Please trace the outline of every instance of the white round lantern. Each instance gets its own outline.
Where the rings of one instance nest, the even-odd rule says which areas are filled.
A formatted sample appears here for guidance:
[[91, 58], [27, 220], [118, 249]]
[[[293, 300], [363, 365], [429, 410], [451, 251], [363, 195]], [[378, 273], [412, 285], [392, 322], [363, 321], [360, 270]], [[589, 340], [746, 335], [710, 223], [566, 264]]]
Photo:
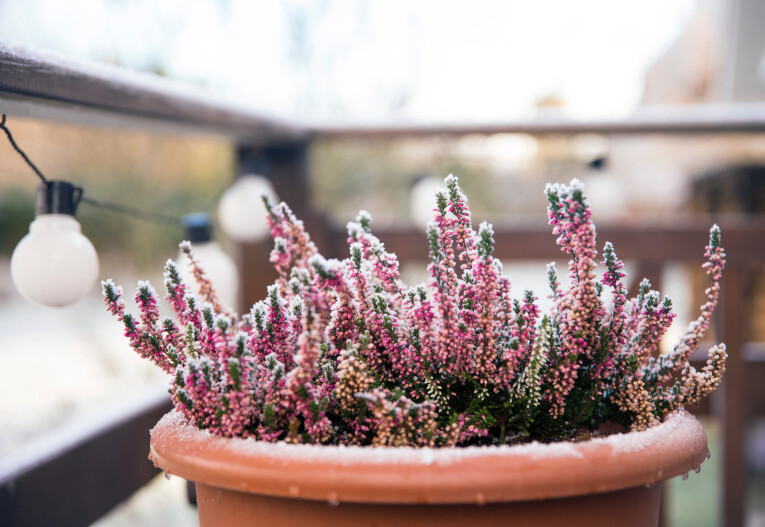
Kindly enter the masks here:
[[[237, 310], [239, 296], [240, 282], [238, 268], [233, 260], [212, 237], [212, 230], [209, 218], [205, 213], [185, 215], [183, 222], [186, 229], [186, 239], [192, 243], [193, 252], [200, 265], [211, 281], [221, 301], [226, 305]], [[193, 277], [189, 264], [188, 258], [181, 250], [176, 261], [184, 281], [191, 286], [192, 290], [196, 290], [196, 282]]]
[[427, 176], [419, 179], [412, 185], [410, 196], [410, 212], [413, 223], [420, 227], [425, 228], [432, 221], [434, 212], [437, 206], [436, 195], [438, 191], [444, 190], [443, 181], [433, 177]]
[[270, 181], [261, 175], [249, 174], [239, 177], [222, 195], [218, 208], [218, 218], [222, 229], [226, 235], [236, 242], [253, 242], [261, 240], [268, 236], [269, 230], [266, 218], [266, 210], [261, 200], [264, 193], [275, 204], [278, 199]]
[[93, 287], [96, 281], [99, 267], [98, 256], [92, 243], [82, 234], [80, 225], [74, 216], [80, 191], [68, 182], [53, 181], [39, 185], [37, 199], [36, 218], [30, 225], [30, 232], [16, 245], [11, 260], [11, 273], [14, 284], [22, 295], [31, 302], [45, 306], [58, 307], [73, 304], [85, 296]]

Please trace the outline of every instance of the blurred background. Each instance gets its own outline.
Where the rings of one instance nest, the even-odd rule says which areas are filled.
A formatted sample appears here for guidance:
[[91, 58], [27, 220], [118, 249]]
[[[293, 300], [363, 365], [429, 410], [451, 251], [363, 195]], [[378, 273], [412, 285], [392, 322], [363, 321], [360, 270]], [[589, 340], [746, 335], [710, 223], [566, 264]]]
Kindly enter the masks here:
[[[603, 0], [481, 1], [395, 1], [97, 0], [0, 0], [0, 44], [119, 66], [199, 87], [232, 105], [304, 124], [431, 124], [614, 120], [659, 113], [668, 107], [705, 105], [711, 109], [765, 103], [765, 3], [760, 0], [649, 0], [628, 4]], [[563, 134], [538, 136], [505, 133], [456, 136], [357, 138], [327, 136], [312, 142], [309, 153], [311, 198], [315, 210], [340, 226], [366, 208], [378, 227], [424, 226], [423, 214], [436, 181], [454, 172], [468, 195], [474, 219], [507, 226], [545, 224], [544, 183], [578, 178], [585, 182], [597, 223], [636, 224], [644, 220], [669, 226], [680, 218], [714, 214], [752, 218], [765, 212], [765, 133], [638, 135]], [[33, 219], [35, 178], [5, 140], [0, 143], [0, 440], [0, 456], [99, 405], [127, 397], [139, 387], [162, 381], [163, 375], [134, 355], [104, 308], [97, 288], [78, 304], [58, 310], [33, 306], [21, 298], [10, 281], [9, 255]], [[78, 126], [10, 117], [8, 124], [22, 147], [49, 178], [75, 181], [92, 197], [174, 215], [215, 211], [219, 198], [237, 174], [236, 147], [219, 137], [148, 133], [138, 130]], [[130, 291], [138, 278], [160, 285], [162, 264], [177, 255], [177, 243], [185, 236], [179, 225], [160, 225], [84, 206], [77, 217], [99, 253], [102, 279], [110, 277]], [[719, 422], [707, 417], [713, 454], [700, 475], [669, 484], [670, 525], [720, 525]], [[161, 479], [100, 521], [99, 525], [190, 525], [196, 520], [186, 504], [182, 482]], [[765, 426], [755, 418], [748, 427], [748, 525], [765, 525]], [[663, 291], [672, 295], [679, 313], [675, 334], [696, 315], [704, 283], [698, 268], [677, 264], [663, 268]], [[765, 341], [765, 284], [761, 266], [751, 281], [752, 309], [746, 311], [751, 341]], [[519, 294], [527, 287], [544, 296], [544, 261], [505, 266]], [[404, 278], [419, 281], [426, 269], [424, 261], [407, 263]], [[234, 245], [220, 234], [223, 247], [235, 252]]]

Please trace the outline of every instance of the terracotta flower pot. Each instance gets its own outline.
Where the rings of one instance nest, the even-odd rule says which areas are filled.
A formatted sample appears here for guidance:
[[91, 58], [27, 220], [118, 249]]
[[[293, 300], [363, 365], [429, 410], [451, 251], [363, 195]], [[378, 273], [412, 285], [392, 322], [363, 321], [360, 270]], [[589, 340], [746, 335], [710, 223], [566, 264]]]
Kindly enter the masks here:
[[166, 414], [152, 431], [150, 459], [167, 472], [196, 482], [200, 526], [350, 526], [357, 527], [458, 526], [583, 525], [656, 526], [662, 481], [697, 468], [708, 455], [706, 435], [699, 421], [683, 410], [670, 415], [663, 424], [643, 432], [617, 434], [580, 443], [532, 444], [509, 447], [483, 447], [436, 449], [336, 447], [278, 444], [217, 437], [189, 426], [177, 412]]

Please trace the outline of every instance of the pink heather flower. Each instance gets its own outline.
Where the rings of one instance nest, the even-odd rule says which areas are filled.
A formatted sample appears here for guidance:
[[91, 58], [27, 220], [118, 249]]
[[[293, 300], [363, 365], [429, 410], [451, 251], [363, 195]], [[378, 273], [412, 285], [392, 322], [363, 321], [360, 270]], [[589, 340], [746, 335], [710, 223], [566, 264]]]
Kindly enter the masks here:
[[[562, 251], [569, 256], [569, 288], [561, 288], [554, 265], [547, 266], [553, 308], [543, 317], [533, 291], [516, 298], [494, 252], [494, 230], [485, 221], [474, 231], [467, 200], [454, 176], [447, 177], [427, 232], [430, 259], [428, 283], [409, 288], [402, 283], [397, 259], [371, 231], [371, 216], [363, 211], [348, 226], [349, 257], [341, 261], [323, 258], [288, 205], [265, 202], [269, 227], [276, 243], [270, 257], [280, 277], [248, 314], [240, 317], [221, 304], [190, 244], [181, 244], [189, 258], [199, 292], [192, 294], [172, 260], [165, 265], [164, 286], [176, 319], [160, 320], [157, 294], [147, 282], [139, 282], [135, 297], [138, 315], [127, 313], [122, 289], [109, 280], [101, 282], [106, 308], [121, 323], [133, 349], [172, 375], [171, 397], [177, 410], [190, 422], [217, 435], [301, 443], [431, 447], [565, 439], [610, 420], [636, 430], [651, 426], [680, 405], [694, 402], [719, 385], [725, 366], [725, 346], [714, 346], [703, 369], [695, 371], [687, 361], [708, 328], [718, 299], [725, 258], [718, 227], [712, 227], [704, 268], [712, 280], [699, 318], [691, 324], [671, 353], [656, 356], [658, 344], [674, 319], [669, 298], [663, 298], [644, 280], [635, 299], [628, 299], [622, 264], [610, 242], [603, 247], [604, 274], [599, 281], [595, 275], [596, 233], [581, 183], [547, 186], [548, 218]], [[614, 306], [607, 311], [600, 299], [604, 289], [609, 287]]]
[[595, 324], [604, 314], [594, 281], [595, 257], [597, 253], [595, 246], [595, 228], [590, 218], [589, 204], [584, 200], [583, 187], [578, 180], [573, 180], [570, 186], [548, 185], [546, 189], [549, 204], [548, 209], [549, 222], [553, 227], [553, 233], [559, 235], [557, 241], [562, 251], [570, 255], [569, 273], [572, 283], [571, 289], [556, 300], [557, 313], [555, 318], [560, 327], [561, 346], [551, 362], [548, 379], [551, 384], [547, 391], [547, 398], [551, 402], [553, 415], [560, 416], [564, 411], [566, 398], [573, 388], [578, 376], [580, 365], [579, 358], [594, 359], [594, 353], [600, 346], [600, 337]]
[[372, 216], [366, 211], [361, 211], [355, 221], [347, 223], [348, 241], [349, 245], [359, 251], [360, 257], [371, 266], [371, 275], [389, 292], [403, 296], [403, 289], [399, 279], [399, 264], [396, 256], [385, 251], [385, 247], [379, 239], [371, 233]]
[[703, 266], [712, 283], [706, 291], [707, 301], [701, 308], [701, 312], [698, 318], [692, 322], [682, 334], [678, 342], [668, 354], [659, 356], [658, 359], [649, 361], [646, 374], [664, 384], [670, 382], [674, 374], [680, 372], [687, 372], [689, 358], [699, 345], [711, 323], [713, 312], [719, 300], [720, 288], [720, 281], [725, 264], [725, 253], [721, 246], [721, 233], [718, 226], [714, 225], [710, 231], [710, 241], [704, 250], [707, 261]]
[[194, 253], [190, 242], [184, 241], [179, 246], [181, 250], [189, 260], [189, 266], [193, 276], [197, 284], [200, 298], [213, 306], [215, 312], [225, 314], [232, 317], [235, 316], [232, 310], [222, 304], [212, 283]]
[[298, 268], [305, 268], [309, 259], [318, 252], [314, 244], [305, 230], [304, 223], [297, 219], [289, 207], [284, 203], [275, 206], [269, 202], [268, 198], [264, 196], [264, 202], [268, 211], [267, 217], [270, 229], [275, 241], [275, 247], [271, 254], [271, 260], [280, 276], [278, 283], [286, 292], [288, 283], [291, 277], [292, 270]]
[[180, 360], [175, 350], [164, 341], [157, 323], [158, 315], [156, 296], [153, 289], [147, 282], [139, 282], [135, 298], [141, 311], [141, 316], [139, 321], [125, 311], [125, 304], [122, 288], [116, 285], [110, 280], [102, 282], [102, 291], [108, 311], [123, 323], [125, 330], [124, 334], [129, 340], [131, 346], [141, 357], [151, 360], [166, 372], [171, 373]]
[[[618, 258], [611, 243], [607, 242], [603, 250], [604, 259], [603, 263], [606, 269], [601, 282], [612, 288], [613, 309], [607, 321], [607, 330], [605, 334], [605, 340], [606, 350], [598, 366], [597, 376], [602, 379], [609, 377], [612, 373], [615, 358], [622, 350], [627, 343], [627, 334], [629, 330], [629, 322], [625, 307], [627, 300], [627, 290], [622, 280], [626, 274], [620, 272], [624, 265]], [[605, 382], [599, 384], [599, 395], [606, 387]]]

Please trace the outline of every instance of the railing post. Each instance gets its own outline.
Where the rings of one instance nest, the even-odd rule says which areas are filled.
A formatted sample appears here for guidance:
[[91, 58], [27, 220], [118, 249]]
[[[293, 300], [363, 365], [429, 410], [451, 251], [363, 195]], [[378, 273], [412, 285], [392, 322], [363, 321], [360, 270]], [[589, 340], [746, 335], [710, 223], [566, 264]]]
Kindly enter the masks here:
[[[270, 180], [280, 200], [287, 202], [297, 217], [304, 221], [311, 237], [321, 251], [326, 254], [330, 246], [328, 224], [325, 218], [313, 210], [311, 202], [309, 163], [309, 142], [304, 140], [268, 144], [264, 146], [251, 146], [243, 145], [238, 148], [239, 174], [257, 172]], [[269, 238], [264, 241], [240, 245], [239, 262], [242, 281], [242, 290], [240, 312], [247, 312], [254, 302], [264, 298], [266, 294], [266, 287], [274, 281], [276, 274], [268, 258], [274, 242]]]
[[745, 375], [742, 348], [747, 339], [747, 296], [748, 278], [747, 267], [730, 265], [723, 277], [718, 322], [720, 331], [716, 331], [717, 340], [726, 343], [728, 354], [724, 379], [720, 390], [713, 402], [715, 412], [721, 421], [723, 448], [722, 514], [723, 524], [729, 527], [740, 527], [744, 525], [746, 514], [746, 475], [745, 444], [747, 420]]

